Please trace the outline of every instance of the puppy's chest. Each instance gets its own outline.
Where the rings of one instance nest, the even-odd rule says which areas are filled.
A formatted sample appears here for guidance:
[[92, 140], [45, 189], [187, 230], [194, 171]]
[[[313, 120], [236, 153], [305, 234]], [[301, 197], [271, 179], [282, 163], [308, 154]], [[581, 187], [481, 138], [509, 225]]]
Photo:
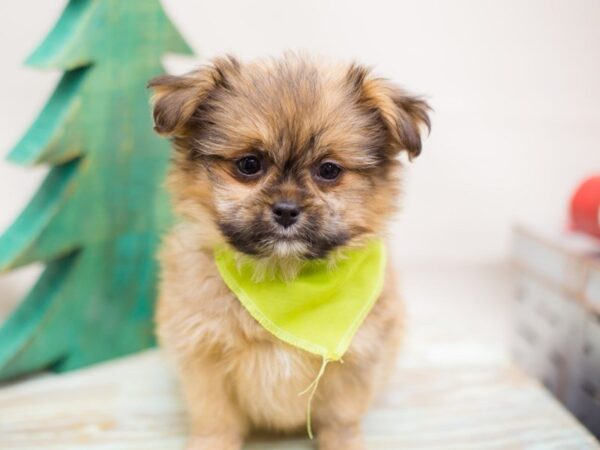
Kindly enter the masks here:
[[223, 336], [220, 359], [220, 364], [227, 379], [227, 383], [238, 402], [246, 412], [252, 421], [261, 426], [286, 428], [300, 426], [305, 419], [306, 407], [306, 397], [297, 395], [306, 389], [318, 373], [321, 362], [319, 358], [284, 343], [264, 329], [243, 307], [235, 297], [231, 296], [227, 318], [229, 325]]
[[225, 357], [223, 361], [228, 384], [239, 404], [253, 423], [259, 426], [286, 428], [301, 426], [305, 419], [307, 397], [298, 395], [306, 389], [316, 376], [319, 369], [319, 359], [278, 342], [257, 342], [251, 342]]

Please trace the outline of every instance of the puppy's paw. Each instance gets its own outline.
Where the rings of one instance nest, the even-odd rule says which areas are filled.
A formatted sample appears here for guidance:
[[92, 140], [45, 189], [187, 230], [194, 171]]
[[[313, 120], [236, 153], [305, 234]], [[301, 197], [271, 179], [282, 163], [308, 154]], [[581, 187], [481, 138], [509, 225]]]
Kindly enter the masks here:
[[190, 438], [186, 447], [186, 450], [242, 450], [243, 440], [240, 436], [236, 435], [218, 434], [220, 435], [195, 435]]
[[362, 433], [359, 425], [351, 425], [349, 426], [324, 426], [320, 428], [317, 436], [318, 446], [318, 450], [366, 450], [362, 436]]

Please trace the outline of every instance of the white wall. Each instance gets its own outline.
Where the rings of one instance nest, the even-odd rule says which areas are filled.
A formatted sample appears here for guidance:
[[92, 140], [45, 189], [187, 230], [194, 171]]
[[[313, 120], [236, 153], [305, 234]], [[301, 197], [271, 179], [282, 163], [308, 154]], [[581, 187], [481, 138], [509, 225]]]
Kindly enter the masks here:
[[[376, 71], [429, 98], [435, 110], [432, 134], [426, 142], [422, 156], [407, 170], [405, 208], [394, 230], [397, 252], [404, 261], [418, 260], [489, 262], [505, 258], [509, 226], [518, 218], [563, 226], [567, 199], [575, 184], [585, 175], [600, 171], [600, 2], [596, 0], [562, 1], [540, 0], [438, 0], [404, 1], [312, 0], [293, 1], [271, 0], [162, 0], [171, 16], [202, 59], [228, 51], [245, 59], [263, 55], [275, 55], [286, 49], [302, 49], [337, 58], [356, 59], [376, 67]], [[0, 53], [3, 59], [0, 74], [0, 152], [6, 153], [33, 120], [57, 81], [59, 73], [44, 73], [21, 67], [22, 60], [47, 33], [66, 1], [23, 0], [0, 3]], [[26, 202], [41, 180], [44, 170], [15, 167], [3, 161], [0, 165], [0, 229], [6, 227]], [[198, 62], [171, 58], [166, 61], [172, 70], [182, 72]], [[0, 279], [0, 290], [22, 283], [16, 277]]]

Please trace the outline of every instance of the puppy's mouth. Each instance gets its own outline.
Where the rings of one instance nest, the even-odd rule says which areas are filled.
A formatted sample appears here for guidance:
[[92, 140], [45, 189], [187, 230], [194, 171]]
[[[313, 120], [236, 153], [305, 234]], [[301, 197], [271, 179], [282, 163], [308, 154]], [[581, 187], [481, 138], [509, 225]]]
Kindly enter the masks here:
[[222, 220], [218, 224], [221, 231], [229, 244], [239, 251], [250, 256], [263, 258], [270, 257], [313, 259], [325, 258], [332, 250], [345, 244], [349, 239], [347, 234], [343, 232], [327, 232], [321, 229], [318, 222], [308, 220], [286, 227], [260, 220], [256, 220], [249, 224], [239, 224]]

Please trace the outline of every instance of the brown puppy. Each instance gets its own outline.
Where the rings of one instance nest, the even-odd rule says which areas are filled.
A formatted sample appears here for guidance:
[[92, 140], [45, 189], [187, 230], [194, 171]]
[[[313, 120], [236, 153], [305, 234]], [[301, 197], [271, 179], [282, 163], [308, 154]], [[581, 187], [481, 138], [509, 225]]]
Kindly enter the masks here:
[[[382, 234], [395, 209], [399, 191], [400, 165], [396, 158], [402, 149], [417, 157], [421, 150], [420, 125], [430, 126], [425, 103], [357, 65], [326, 65], [310, 59], [289, 55], [281, 59], [242, 64], [232, 58], [215, 59], [212, 64], [184, 76], [163, 76], [152, 80], [155, 130], [172, 139], [175, 155], [168, 183], [180, 221], [165, 240], [161, 255], [162, 277], [157, 316], [159, 342], [177, 367], [191, 417], [193, 434], [189, 450], [240, 450], [245, 435], [253, 427], [295, 432], [306, 426], [306, 397], [297, 396], [314, 380], [321, 362], [319, 358], [283, 343], [260, 326], [241, 305], [221, 279], [213, 259], [212, 248], [223, 243], [260, 262], [259, 267], [280, 269], [291, 279], [306, 260], [314, 258], [334, 258], [338, 250], [360, 245], [368, 239]], [[327, 369], [314, 398], [312, 419], [321, 450], [364, 449], [360, 431], [361, 418], [391, 369], [402, 330], [402, 306], [394, 287], [394, 276], [389, 268], [384, 290], [352, 342], [342, 364], [332, 362]]]

